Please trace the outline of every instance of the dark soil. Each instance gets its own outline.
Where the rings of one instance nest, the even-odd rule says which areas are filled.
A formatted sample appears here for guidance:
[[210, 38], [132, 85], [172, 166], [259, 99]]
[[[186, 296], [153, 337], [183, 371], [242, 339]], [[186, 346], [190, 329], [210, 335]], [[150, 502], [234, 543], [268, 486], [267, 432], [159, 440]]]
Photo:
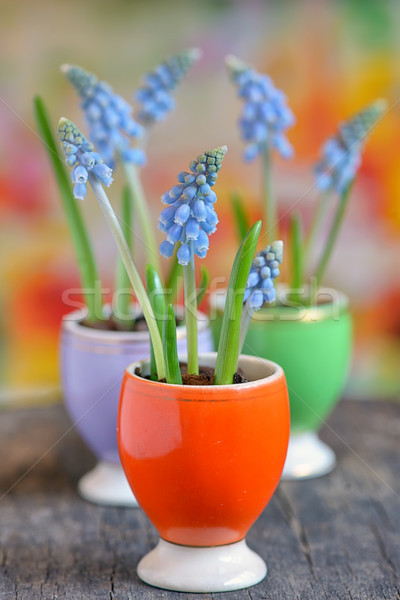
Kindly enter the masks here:
[[[214, 368], [208, 367], [200, 367], [199, 370], [201, 372], [197, 375], [193, 374], [187, 374], [187, 367], [186, 363], [180, 363], [181, 370], [182, 380], [183, 385], [198, 385], [205, 386], [214, 384]], [[238, 384], [245, 383], [249, 381], [240, 371], [235, 373], [233, 381], [233, 384]], [[135, 375], [141, 376], [141, 372], [138, 366], [135, 371]], [[164, 378], [158, 381], [166, 384], [166, 379]], [[145, 379], [150, 379], [150, 377], [146, 375]]]

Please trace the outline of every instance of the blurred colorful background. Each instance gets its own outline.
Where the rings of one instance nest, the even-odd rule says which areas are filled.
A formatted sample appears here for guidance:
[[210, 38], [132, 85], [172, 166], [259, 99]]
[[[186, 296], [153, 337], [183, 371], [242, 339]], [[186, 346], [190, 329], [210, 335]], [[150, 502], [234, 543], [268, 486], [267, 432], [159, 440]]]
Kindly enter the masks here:
[[[53, 176], [34, 124], [31, 99], [39, 92], [45, 99], [55, 124], [62, 114], [83, 125], [77, 97], [58, 69], [63, 62], [79, 64], [110, 83], [116, 92], [130, 100], [144, 73], [175, 52], [190, 47], [200, 47], [204, 54], [177, 91], [177, 108], [166, 121], [154, 127], [148, 147], [148, 164], [143, 171], [143, 181], [156, 223], [160, 207], [159, 196], [175, 182], [176, 173], [204, 149], [227, 143], [229, 151], [218, 181], [219, 228], [212, 241], [212, 250], [205, 261], [214, 278], [228, 275], [237, 244], [229, 197], [231, 190], [240, 190], [254, 218], [260, 214], [261, 175], [259, 162], [249, 165], [242, 162], [243, 147], [236, 126], [240, 105], [224, 68], [224, 57], [231, 52], [272, 77], [278, 87], [285, 91], [298, 123], [288, 134], [297, 154], [292, 161], [275, 160], [275, 177], [282, 214], [298, 205], [307, 217], [315, 202], [312, 167], [322, 141], [336, 130], [336, 124], [379, 96], [388, 99], [390, 109], [369, 140], [347, 218], [328, 271], [327, 282], [350, 295], [355, 319], [356, 347], [351, 379], [346, 394], [356, 398], [395, 398], [400, 396], [400, 40], [400, 8], [397, 1], [366, 0], [244, 1], [136, 1], [72, 0], [62, 3], [46, 0], [13, 2], [2, 0], [0, 71], [0, 242], [0, 405], [52, 400], [59, 394], [57, 349], [60, 318], [72, 309], [63, 300], [63, 291], [79, 286], [77, 267]], [[115, 257], [114, 245], [95, 200], [89, 195], [82, 207], [101, 266], [104, 288], [112, 286]], [[121, 186], [117, 176], [110, 195], [118, 206]]]

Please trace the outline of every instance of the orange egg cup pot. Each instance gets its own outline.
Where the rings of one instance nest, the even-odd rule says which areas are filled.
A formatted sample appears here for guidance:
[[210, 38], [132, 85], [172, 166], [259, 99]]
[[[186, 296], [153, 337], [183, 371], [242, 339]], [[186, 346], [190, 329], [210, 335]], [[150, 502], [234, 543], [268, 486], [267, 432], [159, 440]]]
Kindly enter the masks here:
[[[137, 363], [126, 369], [121, 390], [118, 424], [118, 436], [121, 461], [128, 480], [139, 503], [165, 542], [182, 546], [205, 548], [232, 545], [244, 539], [249, 529], [268, 503], [279, 481], [285, 461], [289, 436], [289, 408], [286, 381], [282, 370], [279, 366], [264, 359], [242, 356], [238, 365], [250, 381], [246, 384], [218, 386], [186, 386], [165, 384], [148, 380], [134, 374], [135, 368], [140, 365], [143, 373], [144, 364]], [[182, 589], [184, 585], [173, 587], [152, 582], [139, 568], [139, 576], [151, 584], [183, 591], [211, 591], [202, 589]], [[215, 366], [215, 353], [200, 356], [200, 365]], [[233, 588], [247, 587], [248, 583]]]

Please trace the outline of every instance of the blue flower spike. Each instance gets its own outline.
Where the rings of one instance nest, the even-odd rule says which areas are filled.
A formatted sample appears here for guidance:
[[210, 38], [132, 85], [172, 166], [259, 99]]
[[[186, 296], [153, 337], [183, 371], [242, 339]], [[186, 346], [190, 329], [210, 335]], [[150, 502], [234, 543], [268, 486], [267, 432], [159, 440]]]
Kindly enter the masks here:
[[193, 48], [172, 56], [158, 66], [144, 77], [142, 86], [138, 89], [134, 96], [140, 107], [137, 118], [145, 126], [150, 126], [156, 122], [163, 120], [166, 116], [175, 106], [175, 102], [172, 93], [185, 76], [188, 71], [195, 61], [201, 57], [201, 50]]
[[274, 279], [279, 276], [280, 272], [279, 268], [283, 259], [283, 242], [279, 240], [274, 242], [258, 253], [254, 259], [250, 271], [244, 296], [244, 300], [252, 310], [259, 310], [265, 302], [270, 303], [275, 301], [276, 293], [273, 283]]
[[179, 184], [174, 186], [161, 197], [162, 202], [168, 206], [162, 211], [159, 220], [159, 229], [166, 234], [166, 239], [160, 245], [160, 254], [167, 258], [171, 257], [176, 243], [181, 243], [177, 253], [178, 260], [181, 265], [188, 265], [192, 257], [192, 246], [195, 254], [201, 258], [206, 256], [209, 246], [209, 235], [215, 232], [218, 218], [213, 206], [218, 198], [212, 188], [216, 182], [223, 159], [227, 151], [226, 145], [201, 154], [189, 164], [190, 171], [184, 171], [178, 174]]
[[90, 176], [94, 178], [104, 185], [109, 187], [113, 180], [112, 175], [112, 171], [105, 163], [100, 155], [93, 151], [94, 147], [83, 135], [72, 121], [65, 118], [61, 118], [58, 125], [58, 134], [65, 157], [67, 165], [72, 168], [71, 173], [71, 179], [74, 184], [73, 194], [76, 199], [85, 199], [87, 192], [87, 182]]
[[286, 130], [295, 124], [295, 116], [287, 105], [285, 93], [275, 87], [270, 77], [264, 74], [260, 74], [245, 63], [232, 55], [226, 58], [226, 65], [232, 81], [237, 88], [239, 96], [244, 103], [239, 121], [241, 136], [246, 143], [244, 159], [249, 162], [253, 160], [259, 155], [264, 153], [269, 149], [274, 149], [284, 158], [292, 158], [293, 150], [285, 135]]
[[124, 162], [140, 166], [144, 165], [146, 160], [144, 152], [140, 149], [131, 146], [131, 139], [136, 140], [143, 135], [143, 128], [132, 117], [133, 107], [120, 96], [114, 93], [113, 89], [106, 82], [98, 80], [97, 76], [77, 66], [67, 64], [60, 67], [62, 71], [75, 88], [82, 100], [81, 107], [84, 112], [89, 131], [89, 137], [96, 146], [99, 152], [106, 163], [113, 166], [119, 155]]
[[334, 191], [341, 194], [354, 178], [361, 163], [361, 154], [364, 143], [370, 132], [387, 108], [387, 101], [380, 99], [371, 104], [351, 118], [340, 125], [337, 134], [329, 138], [322, 147], [320, 160], [315, 167], [316, 185], [321, 191]]

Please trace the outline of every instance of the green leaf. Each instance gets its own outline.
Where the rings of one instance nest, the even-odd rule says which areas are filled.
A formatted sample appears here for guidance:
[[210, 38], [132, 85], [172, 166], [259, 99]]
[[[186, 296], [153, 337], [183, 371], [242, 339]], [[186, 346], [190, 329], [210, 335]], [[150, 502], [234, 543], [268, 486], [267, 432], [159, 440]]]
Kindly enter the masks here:
[[210, 281], [210, 276], [209, 272], [207, 268], [202, 266], [201, 268], [200, 266], [200, 273], [201, 277], [200, 284], [198, 289], [197, 298], [197, 305], [198, 307], [203, 298], [209, 287]]
[[178, 357], [176, 331], [176, 322], [173, 307], [170, 303], [167, 308], [164, 319], [162, 337], [166, 371], [166, 377], [167, 383], [182, 385], [182, 379]]
[[[100, 313], [95, 309], [102, 306], [101, 293], [98, 272], [88, 235], [78, 206], [72, 192], [70, 179], [65, 169], [63, 161], [52, 133], [52, 129], [47, 110], [43, 100], [37, 95], [34, 99], [34, 112], [37, 128], [52, 165], [59, 189], [63, 206], [72, 238], [78, 264], [85, 303], [88, 309], [88, 320], [93, 322], [102, 318]], [[100, 298], [95, 298], [98, 293]]]
[[297, 299], [299, 294], [298, 290], [300, 289], [303, 283], [303, 270], [304, 260], [302, 222], [300, 214], [292, 214], [290, 221], [290, 241], [291, 259], [292, 273], [291, 286]]
[[[165, 313], [166, 307], [164, 292], [161, 280], [158, 271], [153, 265], [147, 264], [146, 267], [146, 280], [147, 292], [154, 314], [160, 335], [162, 335], [163, 329], [163, 318]], [[150, 369], [151, 375], [151, 379], [156, 380], [158, 379], [154, 351], [152, 343], [151, 344]]]
[[183, 280], [183, 267], [178, 263], [177, 256], [178, 244], [176, 244], [173, 255], [171, 257], [171, 266], [167, 278], [165, 286], [166, 298], [167, 304], [176, 304], [179, 291], [179, 287]]
[[234, 192], [231, 196], [231, 200], [233, 207], [233, 212], [235, 219], [239, 241], [241, 242], [245, 236], [250, 227], [248, 216], [244, 207], [243, 198], [238, 192]]
[[[124, 263], [119, 255], [117, 261], [115, 289], [118, 300], [117, 311], [118, 315], [113, 315], [125, 329], [132, 329], [134, 322], [130, 315], [130, 308], [132, 293], [127, 293], [126, 290], [131, 290], [131, 284]], [[132, 207], [131, 196], [129, 188], [125, 186], [122, 196], [121, 209], [121, 227], [129, 248], [132, 254], [132, 231], [131, 227], [132, 221]], [[124, 290], [123, 294], [119, 293]]]
[[242, 242], [236, 255], [233, 265], [229, 282], [218, 349], [215, 371], [214, 383], [217, 385], [233, 384], [233, 377], [236, 371], [239, 352], [240, 330], [241, 315], [243, 306], [243, 298], [251, 266], [255, 252], [262, 225], [261, 221], [257, 221], [248, 232]]

